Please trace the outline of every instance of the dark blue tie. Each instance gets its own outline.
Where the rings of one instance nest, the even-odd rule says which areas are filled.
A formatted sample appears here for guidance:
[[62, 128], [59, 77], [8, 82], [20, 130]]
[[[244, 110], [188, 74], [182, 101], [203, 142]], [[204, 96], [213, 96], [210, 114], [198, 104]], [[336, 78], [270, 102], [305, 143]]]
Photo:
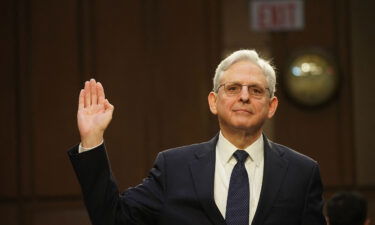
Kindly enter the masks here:
[[227, 201], [226, 214], [226, 218], [225, 218], [227, 225], [249, 225], [249, 184], [248, 175], [244, 164], [248, 156], [247, 152], [243, 150], [238, 150], [232, 155], [237, 159], [237, 163], [233, 169], [231, 175], [229, 188]]

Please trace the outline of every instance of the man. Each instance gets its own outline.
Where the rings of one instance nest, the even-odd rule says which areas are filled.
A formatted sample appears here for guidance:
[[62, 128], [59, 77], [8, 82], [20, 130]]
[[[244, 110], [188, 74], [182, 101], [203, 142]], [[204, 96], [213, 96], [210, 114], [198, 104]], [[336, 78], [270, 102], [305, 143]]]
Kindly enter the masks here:
[[327, 201], [326, 208], [326, 217], [328, 225], [369, 225], [371, 220], [367, 218], [367, 202], [365, 198], [358, 193], [354, 192], [339, 192], [332, 196], [332, 198]]
[[93, 224], [169, 224], [173, 225], [192, 224], [207, 225], [211, 224], [224, 225], [273, 225], [316, 225], [326, 224], [322, 212], [322, 187], [319, 169], [315, 161], [284, 146], [272, 142], [261, 132], [265, 121], [273, 116], [278, 104], [278, 98], [274, 95], [276, 81], [275, 72], [271, 65], [252, 50], [239, 50], [223, 60], [218, 66], [215, 73], [213, 91], [208, 94], [209, 107], [212, 113], [218, 116], [220, 131], [213, 139], [207, 142], [172, 149], [159, 153], [154, 165], [148, 177], [139, 185], [120, 194], [113, 179], [103, 143], [103, 134], [111, 119], [114, 107], [105, 99], [103, 86], [93, 80], [87, 81], [79, 96], [78, 125], [81, 137], [81, 145], [73, 148], [69, 153], [74, 168], [81, 185], [86, 206]]

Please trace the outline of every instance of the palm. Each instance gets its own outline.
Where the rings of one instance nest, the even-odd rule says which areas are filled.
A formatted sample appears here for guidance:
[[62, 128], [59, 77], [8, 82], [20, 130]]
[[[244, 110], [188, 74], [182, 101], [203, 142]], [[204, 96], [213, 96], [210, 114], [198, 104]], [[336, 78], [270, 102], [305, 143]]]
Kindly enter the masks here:
[[107, 111], [108, 112], [105, 111], [104, 106], [95, 105], [97, 106], [93, 106], [78, 110], [77, 117], [78, 124], [79, 130], [82, 135], [89, 134], [96, 131], [104, 131], [105, 129], [108, 125], [111, 119], [112, 114]]
[[101, 84], [93, 79], [89, 81], [85, 82], [85, 87], [81, 92], [79, 98], [79, 105], [77, 115], [78, 128], [81, 136], [81, 142], [87, 146], [94, 146], [102, 141], [104, 132], [106, 128], [109, 124], [112, 118], [113, 111], [114, 107], [105, 98], [104, 89]]

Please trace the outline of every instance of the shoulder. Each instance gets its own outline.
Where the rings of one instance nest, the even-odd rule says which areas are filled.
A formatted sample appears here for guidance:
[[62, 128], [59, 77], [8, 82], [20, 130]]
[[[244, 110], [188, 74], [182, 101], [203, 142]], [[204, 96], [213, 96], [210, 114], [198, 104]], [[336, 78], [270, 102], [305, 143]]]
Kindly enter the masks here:
[[191, 162], [195, 161], [202, 155], [213, 155], [215, 148], [212, 148], [212, 144], [210, 140], [209, 142], [205, 142], [178, 147], [169, 149], [159, 152], [159, 153], [154, 163], [154, 167], [156, 167], [163, 171], [170, 171], [169, 175], [170, 174], [186, 173], [186, 170], [190, 170], [189, 169]]
[[314, 167], [318, 165], [317, 161], [312, 158], [297, 151], [291, 148], [284, 145], [273, 142], [269, 140], [268, 139], [268, 143], [272, 150], [272, 151], [276, 151], [281, 157], [293, 164], [308, 166], [312, 166]]
[[177, 147], [165, 150], [159, 153], [160, 154], [169, 159], [179, 159], [181, 158], [186, 160], [186, 159], [195, 157], [195, 155], [202, 153], [200, 152], [210, 151], [210, 142], [204, 142], [200, 143], [196, 143], [194, 144]]
[[289, 147], [276, 143], [269, 141], [270, 148], [269, 149], [273, 158], [271, 162], [268, 158], [268, 162], [274, 163], [278, 162], [282, 165], [288, 167], [288, 174], [286, 179], [290, 179], [292, 183], [297, 181], [302, 182], [306, 182], [306, 185], [312, 181], [316, 182], [321, 183], [320, 172], [318, 162], [310, 157], [303, 154]]
[[213, 153], [215, 152], [216, 144], [218, 139], [218, 135], [214, 136], [211, 140], [204, 142], [187, 145], [169, 149], [163, 151], [158, 154], [158, 158], [163, 158], [163, 160], [173, 162], [174, 164], [179, 163], [183, 163], [190, 162], [190, 161], [201, 157], [208, 156], [212, 157]]

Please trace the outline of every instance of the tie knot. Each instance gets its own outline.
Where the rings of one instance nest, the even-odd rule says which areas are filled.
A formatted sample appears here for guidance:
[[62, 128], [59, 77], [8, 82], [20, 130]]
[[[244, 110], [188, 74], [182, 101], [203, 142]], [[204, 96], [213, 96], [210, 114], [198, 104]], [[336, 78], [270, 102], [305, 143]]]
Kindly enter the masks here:
[[233, 155], [234, 155], [235, 159], [236, 157], [237, 162], [244, 163], [249, 155], [248, 154], [245, 150], [236, 150]]

